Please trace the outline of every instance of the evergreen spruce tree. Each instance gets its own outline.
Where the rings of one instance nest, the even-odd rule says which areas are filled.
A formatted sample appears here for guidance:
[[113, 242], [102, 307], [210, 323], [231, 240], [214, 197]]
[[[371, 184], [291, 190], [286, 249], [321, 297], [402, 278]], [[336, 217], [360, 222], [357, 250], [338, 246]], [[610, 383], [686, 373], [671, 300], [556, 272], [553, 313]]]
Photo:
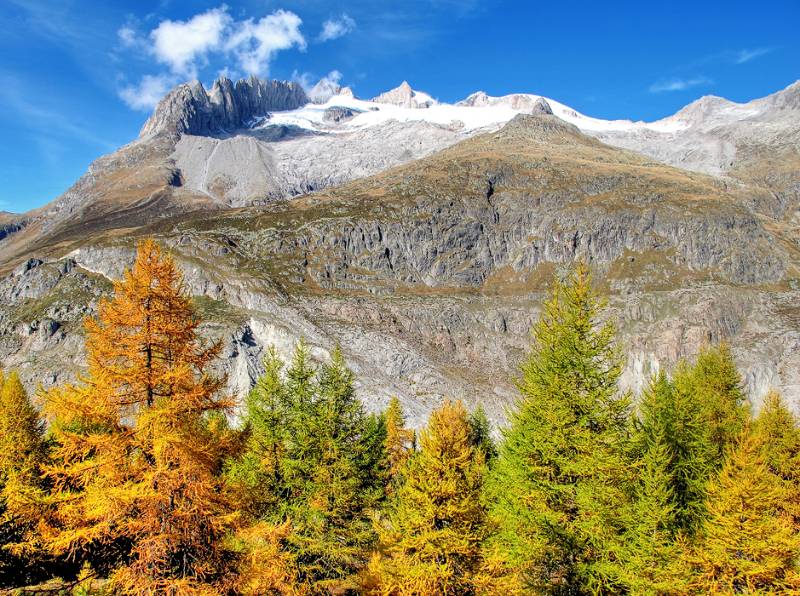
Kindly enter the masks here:
[[542, 316], [533, 329], [533, 345], [518, 384], [522, 396], [517, 411], [513, 413], [488, 484], [487, 496], [498, 532], [492, 544], [492, 556], [505, 556], [508, 568], [520, 576], [520, 582], [533, 592], [575, 593], [611, 591], [620, 580], [619, 551], [631, 474], [626, 457], [629, 401], [617, 388], [623, 361], [614, 345], [614, 326], [600, 322], [602, 303], [593, 292], [587, 267], [581, 263], [566, 282], [556, 281], [550, 298], [544, 304]]
[[677, 383], [671, 383], [663, 372], [657, 376], [650, 388], [643, 396], [641, 407], [641, 425], [636, 434], [636, 443], [645, 450], [638, 455], [643, 458], [648, 448], [657, 442], [665, 446], [669, 460], [666, 470], [673, 507], [669, 531], [673, 533], [680, 531], [691, 534], [704, 515], [706, 485], [717, 464], [714, 458], [715, 450], [711, 442], [709, 430], [701, 413], [702, 407], [691, 389], [692, 385], [682, 380], [692, 377], [692, 370], [686, 364], [680, 364], [676, 373]]
[[675, 472], [679, 465], [678, 454], [681, 450], [676, 443], [676, 421], [685, 417], [685, 413], [676, 411], [675, 393], [663, 371], [653, 377], [649, 385], [642, 395], [633, 443], [639, 471], [624, 540], [625, 557], [623, 567], [626, 587], [633, 594], [678, 594], [685, 586], [683, 580], [687, 572], [680, 564], [680, 549], [675, 543], [675, 534], [680, 528]]
[[363, 565], [365, 555], [375, 539], [370, 517], [383, 493], [383, 486], [372, 484], [372, 474], [361, 467], [369, 444], [367, 440], [368, 420], [353, 388], [354, 375], [346, 366], [339, 349], [333, 352], [331, 363], [322, 365], [317, 378], [317, 393], [313, 402], [312, 415], [307, 418], [309, 443], [296, 452], [290, 448], [288, 456], [294, 469], [303, 469], [303, 477], [298, 479], [296, 498], [289, 502], [287, 512], [295, 530], [290, 539], [297, 553], [302, 572], [319, 590], [347, 586], [351, 581], [350, 577]]
[[[311, 364], [308, 347], [301, 341], [288, 368], [282, 375], [282, 364], [273, 350], [267, 355], [265, 373], [248, 399], [245, 416], [247, 440], [243, 454], [229, 465], [226, 478], [248, 514], [252, 531], [240, 532], [240, 551], [264, 554], [264, 541], [251, 544], [254, 537], [282, 535], [280, 542], [293, 562], [297, 585], [304, 585], [314, 594], [353, 588], [355, 574], [364, 564], [375, 539], [371, 516], [383, 497], [388, 465], [383, 447], [387, 435], [383, 417], [366, 415], [353, 389], [354, 378], [338, 349], [333, 353], [331, 362], [315, 370]], [[272, 549], [278, 548], [274, 540], [267, 545]], [[277, 533], [282, 527], [289, 527], [285, 533]]]
[[475, 593], [474, 577], [481, 567], [481, 545], [486, 536], [485, 513], [480, 501], [484, 467], [484, 454], [471, 443], [467, 414], [461, 402], [447, 402], [432, 414], [427, 429], [420, 435], [420, 451], [408, 462], [384, 523], [380, 524], [380, 548], [370, 563], [365, 582], [366, 593], [404, 595], [466, 595]]
[[235, 500], [239, 509], [257, 519], [278, 507], [287, 496], [282, 467], [290, 432], [289, 421], [291, 410], [287, 389], [281, 377], [283, 363], [274, 348], [270, 346], [264, 359], [265, 371], [246, 398], [243, 422], [244, 448], [241, 456], [229, 460], [226, 475], [227, 484], [235, 494]]
[[221, 498], [216, 474], [219, 452], [207, 423], [209, 413], [222, 411], [230, 405], [218, 396], [224, 381], [206, 372], [219, 349], [204, 346], [197, 337], [198, 320], [184, 291], [181, 275], [174, 263], [152, 240], [139, 244], [135, 264], [115, 286], [114, 299], [101, 302], [96, 319], [86, 320], [88, 375], [78, 384], [55, 388], [46, 393], [46, 408], [53, 420], [50, 429], [56, 443], [54, 462], [47, 473], [54, 484], [52, 524], [44, 538], [54, 553], [77, 554], [91, 550], [105, 559], [123, 561], [112, 577], [113, 584], [127, 593], [213, 593], [212, 584], [220, 579], [225, 565], [219, 542], [231, 525], [228, 508]]
[[699, 531], [696, 545], [687, 557], [695, 571], [690, 589], [700, 593], [729, 594], [752, 593], [794, 593], [800, 589], [800, 577], [797, 570], [797, 555], [800, 550], [800, 536], [796, 533], [791, 519], [784, 510], [783, 503], [787, 497], [785, 486], [777, 476], [770, 471], [764, 460], [763, 449], [757, 438], [745, 431], [738, 443], [733, 447], [719, 476], [709, 487], [708, 502], [708, 515]]
[[36, 529], [39, 519], [43, 512], [42, 505], [45, 488], [42, 477], [42, 470], [46, 460], [46, 447], [43, 435], [43, 424], [31, 403], [18, 375], [13, 371], [6, 377], [0, 373], [0, 585], [19, 585], [26, 582], [43, 579], [47, 573], [45, 559]]
[[487, 463], [491, 463], [497, 454], [497, 449], [491, 434], [491, 425], [484, 409], [480, 404], [470, 415], [469, 419], [470, 431], [470, 438], [472, 445], [482, 451], [485, 459]]

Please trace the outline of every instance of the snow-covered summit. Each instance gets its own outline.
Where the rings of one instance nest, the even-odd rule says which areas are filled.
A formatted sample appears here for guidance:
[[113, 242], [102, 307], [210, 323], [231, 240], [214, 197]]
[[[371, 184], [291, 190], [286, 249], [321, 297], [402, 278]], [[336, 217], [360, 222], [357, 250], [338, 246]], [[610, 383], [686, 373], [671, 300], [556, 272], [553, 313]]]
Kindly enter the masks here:
[[[605, 120], [587, 116], [555, 100], [534, 94], [514, 94], [498, 97], [492, 97], [481, 91], [474, 93], [465, 99], [454, 104], [439, 102], [426, 93], [414, 90], [407, 82], [370, 100], [357, 99], [349, 88], [343, 88], [323, 102], [313, 102], [297, 109], [272, 113], [270, 118], [263, 122], [263, 126], [280, 125], [294, 126], [313, 131], [345, 132], [351, 130], [379, 125], [393, 120], [400, 122], [423, 122], [452, 128], [468, 133], [482, 129], [498, 128], [518, 114], [551, 113], [589, 133], [616, 131], [652, 130], [658, 132], [673, 132], [688, 126], [685, 121], [668, 119], [650, 123], [621, 120]], [[338, 122], [334, 128], [325, 116], [325, 111], [331, 108], [347, 108], [355, 114], [345, 122]]]
[[407, 81], [403, 81], [398, 87], [374, 97], [371, 101], [376, 103], [392, 105], [405, 108], [428, 108], [437, 104], [438, 102], [426, 93], [414, 90]]

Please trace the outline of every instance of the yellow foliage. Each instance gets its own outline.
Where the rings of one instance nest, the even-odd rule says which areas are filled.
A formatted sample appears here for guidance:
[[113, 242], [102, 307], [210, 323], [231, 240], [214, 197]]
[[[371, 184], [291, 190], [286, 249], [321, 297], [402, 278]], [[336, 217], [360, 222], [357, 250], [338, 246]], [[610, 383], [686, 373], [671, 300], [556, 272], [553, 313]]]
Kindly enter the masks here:
[[42, 503], [44, 496], [41, 477], [45, 454], [44, 444], [42, 438], [42, 424], [17, 374], [13, 372], [2, 380], [0, 395], [0, 505], [0, 523], [13, 525], [17, 530], [20, 539], [3, 547], [18, 556], [30, 554], [41, 549], [35, 529], [43, 513]]
[[688, 563], [696, 570], [690, 588], [701, 593], [728, 594], [751, 593], [796, 593], [800, 588], [800, 577], [796, 568], [797, 556], [800, 551], [800, 537], [795, 533], [791, 517], [783, 509], [786, 491], [779, 478], [770, 471], [764, 462], [762, 444], [746, 429], [738, 444], [730, 453], [718, 479], [710, 486], [708, 494], [708, 515], [701, 528], [697, 542], [687, 555]]
[[308, 588], [297, 581], [298, 570], [295, 558], [285, 547], [285, 542], [292, 530], [289, 522], [277, 525], [266, 522], [259, 522], [238, 532], [235, 539], [233, 549], [239, 553], [239, 560], [235, 585], [236, 592], [245, 596], [256, 596], [278, 594], [288, 596], [302, 596], [309, 593]]
[[393, 397], [386, 411], [386, 434], [385, 445], [391, 478], [396, 478], [407, 461], [411, 453], [414, 436], [413, 430], [405, 428], [405, 420], [400, 403], [397, 397]]
[[447, 402], [431, 415], [428, 427], [420, 436], [420, 452], [412, 457], [401, 476], [402, 482], [395, 493], [394, 502], [387, 517], [379, 526], [380, 549], [372, 558], [364, 575], [364, 588], [367, 593], [389, 595], [449, 595], [474, 593], [474, 576], [481, 566], [481, 546], [486, 534], [485, 513], [480, 503], [484, 464], [482, 452], [472, 447], [467, 413], [461, 402]]

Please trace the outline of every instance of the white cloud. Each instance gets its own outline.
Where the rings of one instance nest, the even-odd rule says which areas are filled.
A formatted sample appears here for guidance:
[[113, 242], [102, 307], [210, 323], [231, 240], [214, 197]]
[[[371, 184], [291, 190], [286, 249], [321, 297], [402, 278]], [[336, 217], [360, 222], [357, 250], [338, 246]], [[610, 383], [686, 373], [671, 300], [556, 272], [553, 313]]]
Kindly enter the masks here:
[[217, 68], [218, 72], [239, 72], [263, 76], [268, 76], [270, 64], [277, 52], [295, 47], [303, 51], [307, 44], [301, 31], [302, 19], [290, 11], [278, 10], [259, 19], [236, 20], [228, 12], [228, 7], [223, 5], [181, 21], [163, 20], [147, 35], [139, 35], [131, 23], [120, 28], [117, 33], [121, 46], [142, 56], [151, 57], [168, 68], [159, 73], [145, 75], [138, 84], [131, 84], [119, 89], [119, 95], [128, 106], [137, 110], [148, 110], [154, 107], [167, 91], [179, 82], [198, 77], [199, 70], [208, 65], [212, 58], [233, 58], [235, 68]]
[[327, 87], [332, 87], [339, 84], [343, 76], [341, 72], [337, 70], [333, 70], [326, 75], [319, 79], [317, 79], [315, 75], [309, 72], [300, 72], [296, 70], [292, 73], [291, 79], [301, 85], [306, 92], [309, 92], [315, 85], [320, 84]]
[[652, 84], [649, 88], [650, 93], [656, 93], [687, 90], [692, 87], [711, 84], [713, 81], [704, 76], [699, 76], [687, 79], [676, 78], [661, 80]]
[[323, 22], [322, 30], [317, 38], [321, 42], [333, 40], [345, 36], [354, 30], [356, 26], [355, 20], [348, 15], [344, 13], [337, 19], [329, 19]]
[[227, 13], [227, 8], [223, 6], [197, 15], [186, 21], [163, 21], [150, 34], [153, 44], [153, 53], [158, 61], [168, 65], [173, 72], [193, 76], [196, 72], [196, 61], [200, 60], [205, 61], [208, 52], [221, 47], [226, 29], [230, 26], [232, 19]]
[[735, 64], [743, 64], [757, 58], [772, 52], [772, 48], [756, 48], [754, 49], [743, 49], [736, 52], [734, 60]]
[[125, 47], [136, 47], [139, 41], [135, 30], [130, 26], [127, 25], [120, 28], [117, 32], [118, 37], [121, 44]]
[[302, 20], [294, 13], [283, 10], [278, 10], [273, 13], [256, 21], [249, 19], [235, 24], [230, 35], [225, 42], [224, 46], [225, 50], [233, 53], [237, 58], [239, 66], [246, 74], [267, 75], [269, 70], [269, 64], [277, 51], [288, 49], [296, 46], [301, 50], [306, 48], [306, 41], [300, 30]]
[[160, 100], [179, 80], [173, 76], [166, 74], [160, 75], [145, 75], [138, 85], [129, 85], [123, 88], [119, 92], [120, 98], [132, 109], [144, 111], [148, 111], [154, 108]]

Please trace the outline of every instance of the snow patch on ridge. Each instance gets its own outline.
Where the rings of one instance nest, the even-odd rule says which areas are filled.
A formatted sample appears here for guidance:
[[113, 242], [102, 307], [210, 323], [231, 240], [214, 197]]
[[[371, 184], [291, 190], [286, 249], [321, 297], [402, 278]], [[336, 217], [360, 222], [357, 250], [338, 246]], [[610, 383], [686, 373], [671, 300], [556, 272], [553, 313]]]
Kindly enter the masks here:
[[[325, 102], [318, 104], [310, 103], [298, 109], [272, 113], [270, 118], [257, 124], [256, 128], [278, 125], [293, 126], [313, 132], [342, 133], [380, 125], [393, 120], [400, 122], [425, 122], [469, 132], [504, 124], [520, 113], [529, 113], [536, 101], [540, 98], [548, 102], [556, 116], [588, 132], [632, 131], [648, 129], [660, 133], [673, 133], [689, 127], [690, 123], [673, 117], [650, 123], [625, 120], [605, 120], [586, 116], [559, 102], [542, 96], [527, 94], [499, 97], [491, 97], [479, 92], [456, 104], [439, 103], [423, 92], [414, 91], [415, 100], [428, 103], [428, 107], [408, 107], [355, 98], [349, 93], [334, 95]], [[325, 109], [335, 107], [349, 108], [357, 113], [352, 119], [334, 126], [324, 120]]]

